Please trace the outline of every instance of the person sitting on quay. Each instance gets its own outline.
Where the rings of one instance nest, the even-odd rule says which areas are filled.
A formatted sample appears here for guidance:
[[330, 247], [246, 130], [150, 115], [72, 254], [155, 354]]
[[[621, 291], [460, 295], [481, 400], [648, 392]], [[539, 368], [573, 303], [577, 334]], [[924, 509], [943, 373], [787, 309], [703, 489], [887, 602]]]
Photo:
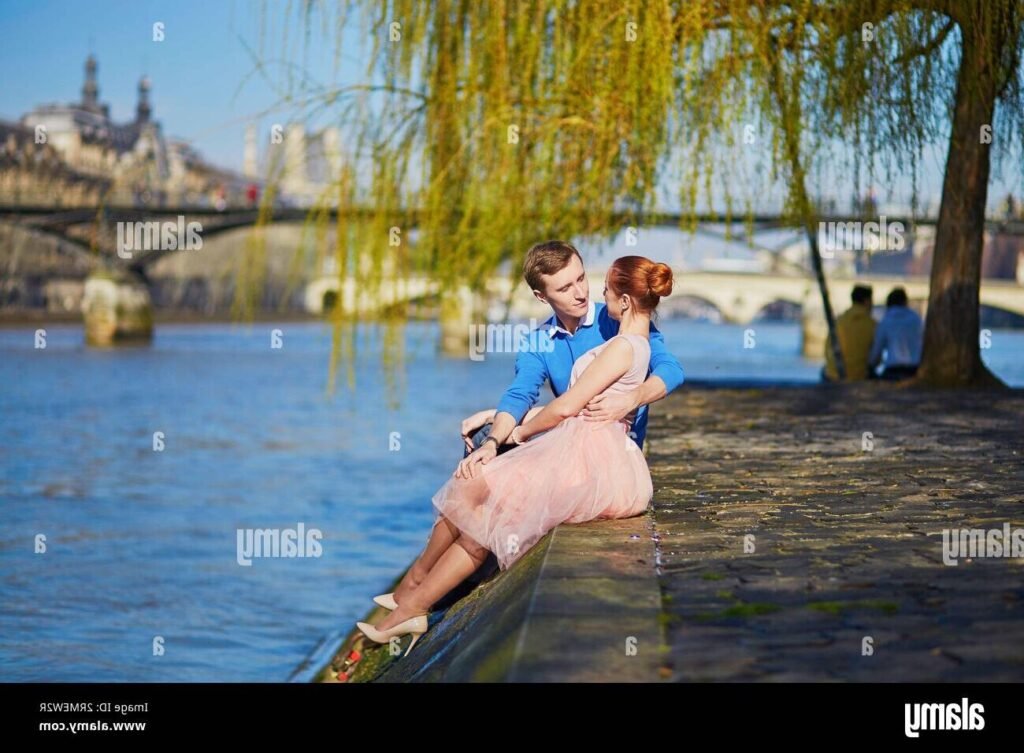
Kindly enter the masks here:
[[884, 368], [878, 378], [886, 380], [900, 380], [914, 376], [920, 362], [923, 338], [923, 321], [916, 311], [908, 307], [908, 297], [903, 287], [896, 287], [889, 293], [886, 303], [886, 312], [876, 329], [869, 357], [869, 367], [874, 371], [881, 362]]
[[[856, 285], [851, 292], [852, 306], [836, 319], [836, 332], [845, 369], [845, 382], [869, 379], [868, 360], [875, 334], [876, 323], [872, 317], [872, 287], [864, 285]], [[825, 350], [826, 364], [822, 372], [822, 378], [826, 381], [840, 381], [832, 350], [830, 339], [826, 337]]]

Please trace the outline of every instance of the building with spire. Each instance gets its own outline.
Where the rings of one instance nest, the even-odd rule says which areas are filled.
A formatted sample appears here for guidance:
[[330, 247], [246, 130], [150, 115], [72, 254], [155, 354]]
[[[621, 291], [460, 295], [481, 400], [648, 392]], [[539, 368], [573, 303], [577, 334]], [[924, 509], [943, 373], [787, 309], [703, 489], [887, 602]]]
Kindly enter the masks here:
[[149, 100], [150, 82], [145, 76], [138, 82], [138, 102], [134, 119], [125, 123], [114, 122], [110, 116], [109, 105], [101, 101], [98, 80], [98, 63], [91, 54], [85, 62], [85, 78], [79, 102], [67, 104], [42, 104], [23, 116], [21, 123], [36, 132], [59, 152], [70, 167], [85, 174], [112, 175], [118, 179], [131, 177], [136, 182], [153, 188], [168, 178], [168, 150], [159, 123], [154, 121]]
[[18, 127], [37, 144], [45, 145], [55, 150], [68, 168], [80, 175], [101, 178], [112, 185], [106, 202], [120, 204], [161, 204], [192, 205], [232, 203], [244, 196], [246, 182], [242, 176], [206, 163], [198, 152], [187, 142], [165, 138], [160, 122], [154, 118], [150, 79], [143, 75], [137, 83], [137, 102], [133, 119], [126, 122], [116, 122], [111, 118], [109, 105], [101, 101], [96, 57], [89, 55], [85, 63], [85, 77], [79, 102], [64, 104], [42, 104], [23, 116]]

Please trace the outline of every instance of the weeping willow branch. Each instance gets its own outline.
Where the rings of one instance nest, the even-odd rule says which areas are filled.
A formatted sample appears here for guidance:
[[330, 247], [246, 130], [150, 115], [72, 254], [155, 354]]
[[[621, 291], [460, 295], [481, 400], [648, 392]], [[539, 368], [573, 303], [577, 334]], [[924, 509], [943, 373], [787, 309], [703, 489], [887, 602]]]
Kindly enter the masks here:
[[[659, 184], [672, 164], [680, 166], [678, 206], [692, 231], [699, 205], [723, 206], [728, 220], [742, 204], [749, 229], [754, 199], [780, 180], [786, 190], [783, 214], [795, 227], [810, 227], [810, 176], [833, 167], [825, 181], [859, 191], [863, 172], [892, 180], [909, 167], [915, 205], [922, 149], [947, 135], [956, 101], [991, 97], [991, 89], [959, 77], [965, 30], [986, 29], [986, 62], [995, 73], [999, 103], [992, 125], [997, 155], [1012, 153], [1011, 144], [1024, 145], [1024, 108], [1020, 107], [1021, 1], [1009, 0], [970, 3], [947, 0], [782, 1], [754, 0], [554, 1], [391, 0], [335, 4], [309, 0], [291, 8], [308, 34], [312, 19], [341, 45], [345, 26], [354, 23], [370, 42], [364, 71], [352, 85], [314, 88], [305, 76], [288, 73], [288, 96], [298, 80], [305, 94], [341, 108], [336, 121], [346, 129], [346, 164], [356, 175], [349, 190], [337, 192], [339, 207], [370, 206], [372, 218], [337, 229], [339, 262], [363, 294], [376, 295], [385, 265], [395, 267], [396, 249], [385, 241], [394, 227], [402, 232], [403, 269], [415, 269], [437, 282], [442, 302], [466, 288], [481, 294], [501, 264], [515, 271], [530, 243], [545, 237], [609, 236], [620, 230], [623, 216], [640, 219], [655, 212]], [[748, 177], [741, 168], [751, 157], [763, 162], [767, 176]], [[745, 199], [736, 194], [737, 179], [749, 190]]]

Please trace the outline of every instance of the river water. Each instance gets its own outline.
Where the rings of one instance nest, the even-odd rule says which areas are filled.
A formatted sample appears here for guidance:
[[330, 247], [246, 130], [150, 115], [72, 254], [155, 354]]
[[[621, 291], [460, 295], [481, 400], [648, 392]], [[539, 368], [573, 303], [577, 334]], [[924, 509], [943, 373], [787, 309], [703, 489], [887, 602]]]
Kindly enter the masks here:
[[[367, 326], [357, 334], [353, 390], [341, 372], [336, 391], [327, 392], [331, 330], [320, 323], [270, 325], [160, 325], [150, 346], [109, 350], [86, 349], [80, 327], [47, 327], [45, 348], [35, 348], [32, 328], [0, 329], [0, 681], [284, 681], [306, 657], [333, 644], [422, 548], [433, 516], [429, 501], [462, 456], [458, 428], [461, 417], [494, 404], [513, 373], [514, 354], [490, 354], [482, 361], [437, 356], [438, 327], [428, 322], [405, 326], [403, 360], [395, 373], [382, 367], [382, 330]], [[744, 348], [744, 327], [665, 319], [660, 326], [689, 379], [816, 381], [820, 363], [800, 358], [797, 324], [755, 324], [755, 348]], [[1006, 382], [1024, 387], [1024, 333], [996, 330], [983, 358]], [[258, 529], [287, 536], [305, 532], [297, 557], [240, 557], [239, 539]], [[279, 328], [281, 348], [273, 348], [273, 328]]]

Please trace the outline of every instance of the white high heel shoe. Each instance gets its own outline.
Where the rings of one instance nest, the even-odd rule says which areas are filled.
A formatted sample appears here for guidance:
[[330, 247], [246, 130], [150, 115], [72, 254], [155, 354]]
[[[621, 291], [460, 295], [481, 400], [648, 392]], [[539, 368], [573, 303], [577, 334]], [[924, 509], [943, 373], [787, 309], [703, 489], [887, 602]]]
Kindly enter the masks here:
[[397, 609], [398, 605], [394, 599], [393, 592], [384, 594], [373, 597], [373, 601], [382, 607], [393, 611], [393, 610]]
[[356, 626], [366, 637], [377, 643], [387, 643], [393, 638], [412, 634], [413, 638], [403, 656], [407, 656], [417, 641], [428, 630], [428, 618], [427, 614], [413, 616], [387, 630], [378, 630], [371, 624], [364, 622], [357, 622]]

